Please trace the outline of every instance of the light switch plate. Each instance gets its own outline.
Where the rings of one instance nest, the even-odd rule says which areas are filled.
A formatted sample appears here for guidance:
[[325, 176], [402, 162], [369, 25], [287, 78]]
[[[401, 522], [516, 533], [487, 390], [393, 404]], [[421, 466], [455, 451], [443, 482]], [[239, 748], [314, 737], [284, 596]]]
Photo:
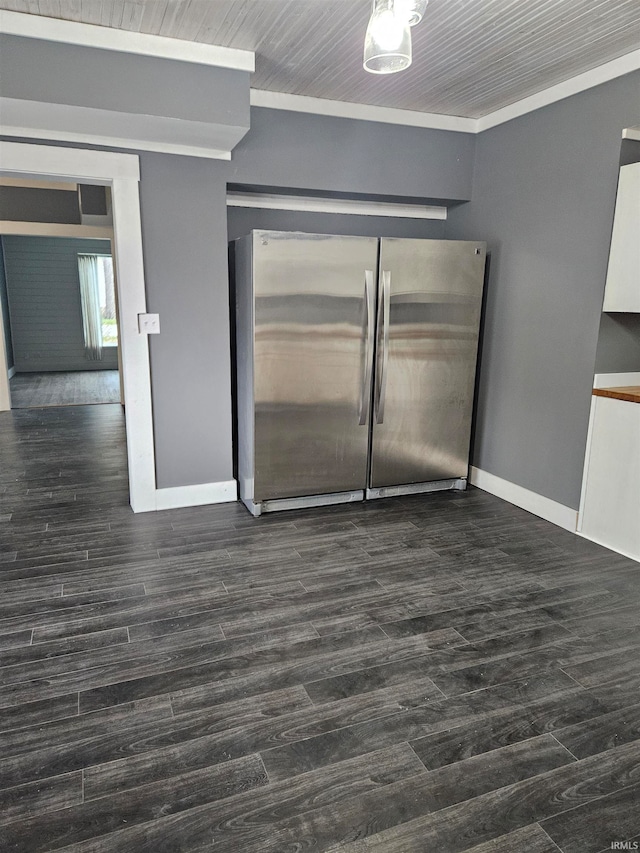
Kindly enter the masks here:
[[142, 334], [160, 334], [160, 329], [159, 314], [145, 313], [141, 314], [138, 314], [138, 320], [139, 332]]

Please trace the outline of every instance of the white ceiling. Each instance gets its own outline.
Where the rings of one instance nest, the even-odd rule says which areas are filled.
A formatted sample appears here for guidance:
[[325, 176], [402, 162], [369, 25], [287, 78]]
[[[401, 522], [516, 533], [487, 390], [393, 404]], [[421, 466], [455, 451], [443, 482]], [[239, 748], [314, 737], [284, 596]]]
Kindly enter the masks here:
[[640, 0], [430, 0], [423, 22], [413, 29], [413, 65], [406, 71], [386, 77], [367, 74], [362, 67], [362, 47], [372, 0], [0, 0], [0, 8], [114, 28], [255, 51], [257, 65], [250, 84], [255, 89], [349, 102], [471, 118], [478, 118], [640, 48]]

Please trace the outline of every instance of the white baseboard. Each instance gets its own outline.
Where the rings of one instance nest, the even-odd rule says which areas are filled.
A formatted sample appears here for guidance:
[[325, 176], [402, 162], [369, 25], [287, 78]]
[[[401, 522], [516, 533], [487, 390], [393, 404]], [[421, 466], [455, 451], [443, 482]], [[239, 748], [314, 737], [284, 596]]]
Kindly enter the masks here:
[[577, 519], [577, 511], [483, 470], [472, 466], [470, 470], [469, 482], [477, 487], [494, 495], [573, 533], [576, 533]]
[[185, 486], [157, 489], [155, 493], [156, 497], [156, 509], [160, 510], [237, 501], [237, 484], [235, 480], [226, 481]]
[[8, 369], [8, 378], [11, 379], [15, 375], [16, 371], [15, 367], [12, 367]]

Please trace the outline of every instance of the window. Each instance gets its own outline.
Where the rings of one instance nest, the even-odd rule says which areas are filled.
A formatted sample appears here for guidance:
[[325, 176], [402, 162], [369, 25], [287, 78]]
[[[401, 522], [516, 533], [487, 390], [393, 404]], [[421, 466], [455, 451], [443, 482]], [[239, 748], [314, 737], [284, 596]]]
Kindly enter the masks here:
[[110, 255], [78, 254], [78, 264], [86, 358], [99, 361], [102, 357], [102, 348], [118, 346], [118, 334], [116, 312], [116, 303], [112, 257]]

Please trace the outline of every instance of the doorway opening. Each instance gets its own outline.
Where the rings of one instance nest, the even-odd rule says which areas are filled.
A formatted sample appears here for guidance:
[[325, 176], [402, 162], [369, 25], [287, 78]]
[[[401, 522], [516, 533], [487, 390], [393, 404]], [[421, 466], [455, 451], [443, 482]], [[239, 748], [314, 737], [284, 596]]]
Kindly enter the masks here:
[[123, 403], [118, 338], [118, 315], [113, 260], [110, 240], [64, 237], [10, 235], [0, 238], [0, 254], [4, 263], [0, 275], [7, 362], [9, 369], [10, 407], [15, 409], [78, 405]]
[[[16, 179], [39, 180], [46, 184], [72, 181], [110, 187], [113, 221], [113, 255], [115, 262], [115, 283], [120, 321], [119, 328], [118, 350], [121, 354], [121, 368], [123, 397], [126, 413], [126, 438], [130, 504], [135, 512], [158, 509], [155, 470], [148, 343], [146, 335], [139, 333], [138, 314], [146, 313], [146, 307], [138, 185], [139, 177], [139, 161], [136, 155], [10, 142], [0, 142], [0, 175]], [[0, 341], [0, 412], [9, 408], [9, 382], [4, 341]], [[25, 223], [1, 221], [0, 234], [25, 234]], [[56, 232], [54, 236], [70, 236], [68, 225], [47, 226]], [[0, 336], [4, 337], [4, 324], [0, 322]], [[101, 228], [99, 236], [105, 236]]]

